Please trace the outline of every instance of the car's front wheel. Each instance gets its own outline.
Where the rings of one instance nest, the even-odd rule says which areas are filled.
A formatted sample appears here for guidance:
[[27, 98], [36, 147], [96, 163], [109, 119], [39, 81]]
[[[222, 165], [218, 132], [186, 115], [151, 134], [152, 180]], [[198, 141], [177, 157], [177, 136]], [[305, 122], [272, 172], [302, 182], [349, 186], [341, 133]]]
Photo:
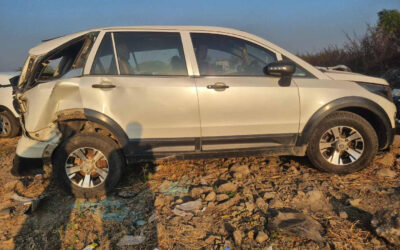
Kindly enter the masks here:
[[16, 136], [19, 134], [20, 128], [18, 121], [9, 111], [5, 110], [0, 112], [0, 138], [11, 138]]
[[341, 174], [346, 174], [361, 170], [369, 165], [376, 155], [378, 148], [378, 140], [376, 132], [369, 122], [359, 115], [350, 112], [340, 111], [332, 114], [325, 118], [323, 122], [316, 128], [309, 142], [307, 153], [308, 157], [315, 167], [325, 171]]
[[105, 195], [109, 191], [119, 182], [124, 165], [124, 158], [117, 144], [109, 137], [97, 134], [78, 134], [64, 141], [56, 150], [53, 156], [53, 161], [56, 173], [58, 177], [65, 185], [68, 191], [74, 194], [75, 197], [82, 198], [98, 198]]

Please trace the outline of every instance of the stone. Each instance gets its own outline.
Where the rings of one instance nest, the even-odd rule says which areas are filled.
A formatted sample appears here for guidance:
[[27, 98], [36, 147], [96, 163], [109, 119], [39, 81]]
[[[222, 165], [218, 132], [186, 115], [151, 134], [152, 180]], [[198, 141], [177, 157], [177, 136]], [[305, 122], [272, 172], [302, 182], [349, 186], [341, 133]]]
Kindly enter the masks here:
[[138, 236], [126, 235], [121, 238], [117, 245], [121, 247], [126, 246], [137, 245], [142, 244], [145, 240], [146, 239], [144, 235], [143, 236], [141, 232], [141, 235]]
[[10, 217], [11, 216], [10, 213], [10, 208], [8, 208], [0, 210], [0, 219], [6, 219]]
[[349, 200], [350, 205], [354, 207], [359, 207], [362, 200], [358, 198], [359, 199], [355, 199]]
[[236, 245], [240, 246], [242, 242], [242, 232], [238, 230], [235, 230], [233, 233], [233, 237]]
[[4, 190], [10, 191], [14, 191], [15, 188], [18, 183], [20, 183], [20, 181], [18, 180], [15, 180], [7, 182], [4, 186], [3, 185]]
[[281, 209], [269, 209], [267, 214], [268, 218], [268, 222], [267, 226], [269, 230], [274, 231], [281, 231], [288, 234], [297, 236], [313, 240], [317, 242], [323, 242], [324, 240], [321, 235], [323, 228], [320, 223], [311, 217], [297, 211], [293, 209], [287, 208]]
[[347, 219], [348, 218], [348, 214], [344, 211], [342, 211], [339, 213], [339, 217], [343, 219]]
[[216, 198], [216, 193], [214, 192], [210, 192], [205, 198], [206, 201], [214, 201]]
[[388, 168], [382, 168], [384, 169], [380, 169], [377, 173], [378, 176], [383, 177], [391, 178], [395, 178], [397, 174], [396, 173], [396, 172]]
[[320, 190], [316, 189], [312, 190], [311, 190], [305, 194], [303, 192], [299, 191], [297, 196], [294, 198], [292, 203], [295, 208], [303, 210], [304, 209], [310, 210], [314, 212], [320, 212], [318, 211], [328, 212], [332, 210], [333, 208], [324, 195]]
[[134, 225], [137, 226], [142, 226], [147, 223], [143, 220], [139, 219], [139, 220], [134, 221]]
[[226, 194], [219, 194], [216, 196], [216, 200], [219, 201], [223, 201], [229, 199], [229, 196]]
[[206, 192], [208, 192], [212, 190], [212, 188], [210, 187], [196, 187], [191, 190], [191, 196], [195, 198], [199, 197], [202, 194]]
[[148, 223], [150, 223], [156, 220], [157, 220], [157, 215], [158, 214], [154, 213], [148, 218]]
[[269, 237], [268, 234], [267, 234], [262, 231], [261, 231], [259, 232], [258, 233], [256, 239], [256, 240], [258, 243], [262, 243], [266, 241], [266, 239], [267, 241]]
[[247, 235], [249, 239], [253, 240], [254, 238], [254, 231], [252, 230], [248, 232]]
[[205, 239], [205, 243], [207, 243], [209, 245], [215, 244], [215, 242], [218, 238], [219, 240], [219, 237], [215, 235], [211, 235], [209, 236]]
[[292, 172], [292, 173], [297, 175], [299, 173], [298, 169], [294, 166], [292, 166], [287, 170], [291, 172]]
[[165, 201], [162, 196], [158, 196], [155, 201], [154, 204], [155, 207], [160, 207], [164, 206], [165, 202]]
[[200, 209], [201, 205], [202, 205], [201, 200], [202, 199], [198, 199], [198, 200], [187, 202], [176, 206], [177, 209], [185, 211], [191, 211]]
[[217, 190], [218, 194], [219, 193], [236, 192], [237, 188], [238, 187], [234, 184], [230, 182], [227, 182], [227, 183], [220, 185]]
[[254, 210], [255, 206], [253, 202], [246, 202], [246, 204], [245, 204], [247, 209], [250, 213]]
[[193, 215], [192, 213], [188, 212], [186, 212], [175, 207], [172, 211], [175, 215], [183, 217], [186, 216], [192, 217]]
[[276, 194], [276, 192], [268, 192], [264, 193], [263, 199], [265, 200], [269, 200], [274, 198]]
[[217, 205], [217, 208], [220, 210], [225, 210], [232, 206], [237, 202], [240, 200], [240, 196], [239, 195], [235, 195], [233, 198], [229, 199], [229, 200]]
[[235, 165], [230, 168], [229, 170], [232, 172], [239, 172], [249, 174], [250, 172], [249, 167], [246, 165], [235, 164]]
[[392, 208], [393, 209], [385, 209], [377, 211], [374, 215], [371, 221], [371, 224], [379, 236], [385, 239], [389, 242], [396, 246], [400, 246], [400, 209], [396, 209]]
[[257, 206], [261, 211], [266, 212], [267, 212], [268, 206], [268, 205], [260, 196], [258, 199], [257, 197], [256, 204]]

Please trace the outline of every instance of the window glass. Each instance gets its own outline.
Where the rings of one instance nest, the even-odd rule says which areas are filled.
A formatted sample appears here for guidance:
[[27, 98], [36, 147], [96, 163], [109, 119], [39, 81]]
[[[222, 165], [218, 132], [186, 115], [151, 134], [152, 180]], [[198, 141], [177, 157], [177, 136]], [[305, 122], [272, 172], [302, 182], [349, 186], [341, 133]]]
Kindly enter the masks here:
[[263, 70], [266, 65], [272, 62], [277, 62], [276, 54], [264, 48], [244, 40], [232, 37], [222, 35], [199, 33], [192, 33], [191, 36], [200, 73], [200, 75], [227, 75], [233, 76], [237, 75], [242, 76], [265, 76]]
[[293, 62], [296, 66], [296, 70], [294, 74], [292, 75], [295, 77], [301, 77], [310, 78], [314, 78], [314, 76], [302, 67], [285, 56], [283, 54], [282, 57], [283, 60]]
[[91, 71], [91, 74], [98, 75], [117, 75], [117, 69], [115, 61], [112, 41], [111, 37], [111, 33], [106, 33], [102, 41], [95, 57]]
[[187, 70], [181, 39], [179, 33], [159, 32], [114, 32], [114, 37], [120, 71], [120, 75], [187, 75]]
[[87, 54], [90, 50], [93, 43], [98, 33], [91, 33], [79, 38], [75, 41], [71, 41], [69, 45], [50, 55], [42, 61], [41, 60], [37, 75], [35, 77], [35, 82], [41, 82], [48, 81], [59, 78], [69, 78], [78, 76], [82, 76], [83, 67], [86, 61]]

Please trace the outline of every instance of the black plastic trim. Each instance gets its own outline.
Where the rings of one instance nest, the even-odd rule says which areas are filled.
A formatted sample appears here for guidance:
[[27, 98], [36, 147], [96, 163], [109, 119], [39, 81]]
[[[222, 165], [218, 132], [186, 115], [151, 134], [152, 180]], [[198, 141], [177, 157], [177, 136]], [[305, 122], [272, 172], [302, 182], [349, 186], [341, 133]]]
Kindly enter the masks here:
[[[198, 137], [188, 138], [164, 138], [142, 139], [130, 139], [128, 143], [127, 157], [150, 155], [153, 157], [159, 156], [180, 155], [212, 155], [216, 156], [220, 153], [232, 152], [238, 154], [243, 151], [261, 151], [261, 152], [274, 150], [274, 148], [279, 148], [286, 147], [292, 150], [297, 136], [297, 134], [275, 134], [271, 135], [257, 135], [235, 136], [211, 137], [206, 137], [202, 138]], [[201, 150], [202, 145], [224, 145], [243, 143], [260, 143], [258, 142], [274, 143], [280, 146], [276, 146], [257, 148], [247, 148], [211, 150], [205, 151]], [[163, 147], [167, 147], [170, 146], [194, 146], [194, 151], [176, 152], [152, 152], [151, 148]]]
[[385, 137], [380, 149], [385, 149], [390, 146], [394, 139], [393, 129], [389, 118], [385, 111], [376, 103], [368, 99], [360, 97], [352, 96], [350, 97], [345, 97], [337, 99], [325, 105], [318, 110], [309, 120], [300, 134], [296, 143], [296, 146], [304, 146], [308, 144], [308, 141], [312, 134], [312, 133], [321, 121], [330, 114], [336, 111], [348, 108], [363, 108], [368, 110], [375, 114], [382, 122], [385, 130], [384, 133]]
[[248, 143], [258, 143], [262, 142], [269, 143], [274, 143], [279, 144], [283, 146], [289, 146], [294, 144], [296, 139], [297, 135], [296, 133], [290, 133], [286, 134], [279, 134], [259, 135], [255, 135], [233, 136], [211, 137], [202, 137], [201, 142], [202, 140], [202, 145], [208, 145], [225, 144]]
[[129, 155], [144, 154], [148, 154], [146, 153], [152, 154], [151, 149], [159, 147], [166, 147], [171, 146], [169, 147], [178, 146], [195, 146], [199, 138], [193, 138], [195, 137], [191, 138], [163, 138], [141, 139], [129, 139], [128, 146]]
[[84, 113], [86, 117], [88, 120], [99, 124], [110, 130], [116, 137], [118, 140], [121, 146], [125, 149], [125, 148], [128, 144], [129, 139], [127, 135], [124, 131], [113, 119], [106, 115], [97, 111], [89, 109], [84, 109]]

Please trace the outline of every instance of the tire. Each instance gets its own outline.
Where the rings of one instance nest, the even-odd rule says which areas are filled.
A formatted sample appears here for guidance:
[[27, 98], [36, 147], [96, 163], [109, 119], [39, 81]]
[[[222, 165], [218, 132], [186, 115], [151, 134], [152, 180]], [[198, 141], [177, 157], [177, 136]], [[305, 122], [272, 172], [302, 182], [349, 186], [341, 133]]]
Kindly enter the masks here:
[[[110, 138], [106, 136], [97, 134], [77, 134], [64, 141], [56, 150], [53, 155], [53, 162], [56, 175], [69, 192], [78, 198], [99, 198], [105, 195], [115, 187], [119, 181], [125, 164], [124, 157], [117, 144]], [[89, 163], [82, 162], [78, 156], [83, 152], [87, 153], [85, 155]], [[97, 155], [102, 158], [98, 160], [94, 165], [89, 161], [95, 158], [94, 153], [97, 149]], [[89, 183], [84, 181], [88, 175], [91, 177]], [[108, 172], [106, 167], [102, 168], [103, 167], [98, 165], [108, 166]], [[67, 173], [67, 169], [69, 169], [70, 178]], [[93, 170], [93, 166], [95, 166], [97, 170]], [[101, 176], [107, 176], [102, 179]], [[78, 168], [82, 170], [77, 171]]]
[[19, 134], [20, 130], [19, 122], [18, 121], [14, 116], [13, 114], [6, 110], [0, 112], [0, 138], [11, 138], [15, 137]]
[[[307, 155], [310, 160], [315, 167], [323, 171], [340, 174], [349, 174], [360, 170], [370, 165], [378, 150], [378, 138], [374, 129], [367, 120], [356, 114], [344, 111], [339, 111], [327, 116], [318, 126], [313, 133], [308, 144]], [[334, 139], [336, 133], [332, 131], [342, 131], [338, 139]], [[352, 134], [355, 139], [351, 140]], [[332, 145], [331, 147], [326, 145]], [[340, 157], [334, 157], [335, 155]]]

